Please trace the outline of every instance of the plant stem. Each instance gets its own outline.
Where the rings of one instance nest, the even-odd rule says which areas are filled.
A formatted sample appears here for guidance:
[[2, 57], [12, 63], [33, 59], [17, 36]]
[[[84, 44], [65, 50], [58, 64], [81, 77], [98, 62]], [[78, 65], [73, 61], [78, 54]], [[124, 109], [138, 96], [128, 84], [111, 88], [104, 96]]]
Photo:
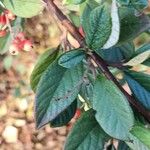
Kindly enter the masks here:
[[[114, 76], [109, 70], [108, 68], [108, 64], [95, 52], [91, 52], [89, 55], [90, 58], [93, 59], [98, 66], [106, 77], [108, 79], [112, 81], [120, 90], [125, 96], [133, 108], [137, 111], [150, 123], [150, 111], [149, 111], [142, 106], [134, 97], [124, 90], [124, 89], [117, 80]], [[85, 47], [86, 45], [84, 41], [84, 37], [80, 34], [78, 30], [70, 21], [62, 12], [56, 5], [53, 1], [54, 0], [44, 0], [47, 5], [48, 10], [56, 15], [56, 16], [62, 24], [79, 43], [81, 47]]]

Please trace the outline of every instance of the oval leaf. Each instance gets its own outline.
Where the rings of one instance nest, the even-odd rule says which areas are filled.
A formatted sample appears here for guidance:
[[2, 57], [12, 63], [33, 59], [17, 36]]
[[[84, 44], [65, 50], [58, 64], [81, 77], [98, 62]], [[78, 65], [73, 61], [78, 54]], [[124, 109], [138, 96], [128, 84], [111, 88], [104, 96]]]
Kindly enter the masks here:
[[30, 83], [31, 87], [34, 92], [36, 91], [36, 88], [42, 75], [47, 68], [57, 57], [59, 53], [59, 50], [55, 49], [51, 50], [53, 49], [49, 50], [48, 50], [40, 56], [32, 72], [30, 79]]
[[78, 119], [73, 128], [69, 134], [69, 135], [65, 144], [65, 150], [99, 150], [104, 149], [104, 145], [106, 141], [108, 141], [109, 136], [101, 129], [99, 125], [95, 119], [94, 112], [93, 110], [89, 110], [89, 111], [83, 113], [81, 117]]
[[85, 57], [85, 52], [81, 49], [75, 49], [77, 50], [73, 50], [65, 53], [61, 55], [58, 61], [58, 64], [66, 68], [69, 68], [74, 67], [82, 61]]
[[78, 94], [80, 89], [80, 85], [82, 84], [83, 76], [83, 65], [81, 64], [77, 66], [72, 69], [66, 69], [58, 65], [57, 60], [50, 65], [49, 66], [42, 76], [38, 85], [36, 94], [35, 109], [35, 115], [37, 128], [39, 128], [43, 126], [53, 120], [65, 110], [76, 98]]
[[106, 133], [113, 137], [118, 138], [116, 139], [128, 140], [129, 132], [131, 129], [133, 125], [134, 121], [134, 119], [132, 111], [125, 97], [120, 91], [112, 82], [101, 76], [99, 76], [96, 81], [94, 86], [93, 97], [93, 109], [97, 110], [96, 111], [96, 118], [99, 123]]
[[125, 78], [132, 92], [137, 99], [138, 100], [142, 103], [140, 104], [144, 104], [142, 105], [144, 106], [148, 109], [150, 109], [150, 99], [149, 101], [150, 95], [150, 75], [142, 73], [140, 73], [133, 71], [129, 71], [124, 73], [126, 74], [125, 77]]

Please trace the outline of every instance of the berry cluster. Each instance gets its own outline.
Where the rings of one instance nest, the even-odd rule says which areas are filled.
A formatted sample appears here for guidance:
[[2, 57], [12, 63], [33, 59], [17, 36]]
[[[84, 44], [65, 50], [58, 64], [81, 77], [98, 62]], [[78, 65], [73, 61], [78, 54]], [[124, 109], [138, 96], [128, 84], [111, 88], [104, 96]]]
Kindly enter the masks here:
[[26, 39], [24, 33], [23, 32], [19, 32], [15, 37], [13, 40], [11, 45], [10, 46], [9, 51], [12, 55], [16, 55], [20, 52], [18, 51], [25, 50], [23, 51], [28, 51], [32, 50], [33, 46], [31, 40]]
[[[17, 55], [19, 52], [20, 51], [22, 50], [29, 51], [33, 48], [31, 40], [26, 39], [24, 34], [23, 32], [19, 32], [18, 34], [14, 36], [15, 35], [11, 35], [13, 36], [13, 40], [9, 48], [9, 52], [13, 55]], [[15, 20], [16, 16], [10, 11], [8, 10], [6, 10], [2, 12], [0, 16], [0, 38], [3, 37], [5, 37], [7, 34], [11, 29], [10, 30], [11, 26], [11, 22]], [[10, 34], [12, 34], [11, 31]]]
[[0, 18], [0, 37], [3, 37], [7, 34], [8, 30], [8, 26], [9, 22], [13, 21], [13, 19], [14, 21], [16, 17], [15, 16], [11, 11], [7, 10], [5, 10], [5, 11], [1, 13]]

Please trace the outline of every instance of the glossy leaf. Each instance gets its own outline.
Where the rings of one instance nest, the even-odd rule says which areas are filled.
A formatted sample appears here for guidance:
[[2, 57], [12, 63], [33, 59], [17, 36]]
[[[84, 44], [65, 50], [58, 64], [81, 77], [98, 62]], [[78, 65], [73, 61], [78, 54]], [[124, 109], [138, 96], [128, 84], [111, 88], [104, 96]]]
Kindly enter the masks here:
[[125, 75], [126, 73], [125, 78], [132, 92], [137, 99], [142, 104], [148, 109], [150, 109], [150, 99], [149, 101], [150, 95], [150, 75], [142, 73], [140, 73], [132, 71], [125, 72]]
[[39, 128], [43, 126], [49, 122], [53, 120], [65, 110], [76, 98], [79, 92], [82, 82], [83, 72], [83, 68], [82, 64], [79, 65], [71, 69], [66, 69], [58, 65], [57, 61], [51, 64], [44, 73], [41, 78], [37, 88], [35, 106], [35, 112], [36, 124], [37, 128]]
[[93, 109], [96, 110], [96, 118], [98, 122], [105, 132], [111, 136], [118, 139], [125, 140], [129, 140], [128, 135], [129, 137], [129, 132], [131, 129], [133, 125], [134, 121], [133, 113], [125, 97], [117, 87], [112, 82], [108, 80], [104, 77], [103, 76], [99, 76], [95, 82], [93, 94]]
[[60, 112], [60, 116], [59, 114], [55, 119], [50, 122], [50, 126], [53, 127], [60, 127], [68, 124], [68, 123], [74, 116], [76, 112], [77, 104], [77, 100], [75, 100], [75, 101], [71, 103], [71, 105], [66, 108], [61, 114]]
[[89, 111], [83, 113], [81, 117], [78, 119], [73, 128], [69, 134], [69, 135], [66, 142], [65, 146], [65, 150], [99, 150], [104, 149], [104, 145], [106, 141], [108, 141], [109, 136], [101, 129], [99, 125], [95, 119], [93, 110], [89, 110]]
[[16, 15], [20, 17], [27, 18], [29, 18], [39, 14], [43, 9], [44, 7], [44, 2], [43, 4], [42, 0], [11, 0], [13, 1], [7, 0], [2, 0], [3, 3], [8, 10], [10, 10]]
[[77, 50], [73, 50], [65, 53], [61, 55], [58, 61], [58, 64], [62, 66], [62, 67], [69, 68], [74, 67], [78, 64], [82, 62], [81, 61], [85, 58], [85, 54], [84, 50], [80, 49], [75, 49]]
[[55, 49], [51, 49], [49, 50], [48, 50], [40, 56], [34, 68], [30, 77], [30, 84], [33, 91], [35, 92], [38, 84], [42, 75], [47, 68], [57, 57], [59, 53], [59, 50]]

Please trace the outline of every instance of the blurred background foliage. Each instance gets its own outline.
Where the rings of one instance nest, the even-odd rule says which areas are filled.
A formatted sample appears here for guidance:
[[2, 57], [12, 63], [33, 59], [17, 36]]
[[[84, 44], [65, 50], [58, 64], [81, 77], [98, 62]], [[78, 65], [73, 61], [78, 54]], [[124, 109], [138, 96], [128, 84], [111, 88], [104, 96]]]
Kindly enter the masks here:
[[[63, 28], [60, 24], [58, 25], [56, 24], [56, 20], [54, 19], [52, 14], [48, 14], [45, 10], [43, 13], [38, 16], [32, 18], [25, 21], [25, 32], [27, 37], [31, 38], [34, 43], [34, 49], [30, 52], [22, 52], [17, 56], [12, 56], [8, 53], [0, 56], [0, 136], [0, 150], [29, 150], [33, 149], [40, 150], [61, 150], [67, 134], [70, 127], [66, 127], [51, 129], [48, 125], [42, 129], [37, 131], [35, 128], [33, 112], [34, 95], [29, 84], [30, 76], [38, 56], [49, 48], [57, 47], [62, 40], [62, 34], [59, 28]], [[145, 42], [150, 43], [150, 34], [144, 33], [134, 40], [134, 41], [137, 48]], [[68, 8], [72, 11], [64, 10], [64, 12], [68, 14], [78, 27], [78, 18], [73, 14], [77, 14], [74, 11], [77, 7], [71, 6]], [[142, 69], [150, 73], [150, 70], [148, 70], [143, 66], [138, 66], [134, 69]], [[73, 38], [69, 37], [71, 42], [75, 44]], [[150, 14], [150, 7], [145, 11]], [[57, 2], [61, 8], [63, 7]]]

